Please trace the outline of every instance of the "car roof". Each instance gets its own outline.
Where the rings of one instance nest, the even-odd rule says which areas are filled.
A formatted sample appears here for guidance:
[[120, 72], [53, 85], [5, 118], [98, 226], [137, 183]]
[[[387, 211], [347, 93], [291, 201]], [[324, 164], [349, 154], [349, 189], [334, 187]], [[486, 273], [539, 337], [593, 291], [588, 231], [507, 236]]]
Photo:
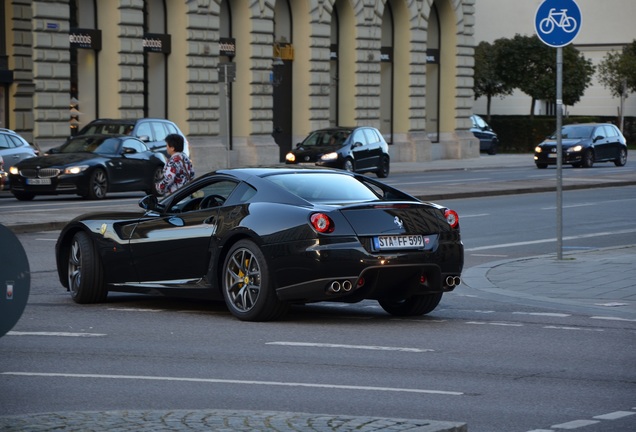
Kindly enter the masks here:
[[147, 118], [125, 119], [101, 118], [93, 120], [88, 124], [104, 123], [108, 123], [131, 124], [135, 124], [140, 121], [145, 121], [149, 120], [154, 121], [158, 121], [171, 122], [170, 120], [159, 118]]

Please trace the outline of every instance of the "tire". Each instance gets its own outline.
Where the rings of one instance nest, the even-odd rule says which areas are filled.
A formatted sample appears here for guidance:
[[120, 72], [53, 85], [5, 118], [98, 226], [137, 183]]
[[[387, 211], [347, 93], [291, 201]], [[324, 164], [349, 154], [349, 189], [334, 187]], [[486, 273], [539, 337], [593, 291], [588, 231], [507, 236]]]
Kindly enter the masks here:
[[387, 300], [379, 300], [378, 302], [383, 309], [390, 314], [396, 316], [417, 316], [427, 314], [431, 312], [437, 307], [441, 300], [443, 293], [434, 293], [432, 294], [413, 296], [401, 301]]
[[618, 158], [614, 160], [614, 164], [618, 167], [624, 166], [626, 164], [627, 158], [627, 150], [623, 148], [622, 147], [619, 151], [619, 156]]
[[17, 200], [22, 201], [32, 201], [35, 196], [35, 194], [30, 193], [26, 192], [22, 192], [12, 191], [12, 193]]
[[92, 172], [89, 182], [86, 197], [93, 200], [105, 199], [108, 189], [108, 178], [106, 173], [102, 168], [97, 168]]
[[594, 154], [592, 150], [588, 149], [583, 154], [581, 163], [582, 167], [586, 168], [590, 168], [593, 166], [594, 162]]
[[163, 179], [163, 175], [164, 175], [162, 166], [158, 166], [160, 167], [156, 167], [153, 175], [152, 188], [144, 191], [147, 195], [159, 195], [155, 185], [160, 181]]
[[542, 169], [546, 169], [548, 165], [544, 163], [536, 163], [537, 168]]
[[381, 156], [380, 163], [377, 171], [376, 172], [377, 177], [380, 178], [384, 178], [388, 177], [390, 170], [390, 165], [389, 158], [386, 156]]
[[497, 153], [497, 143], [494, 139], [491, 143], [491, 144], [487, 153], [489, 155], [496, 155]]
[[354, 168], [355, 169], [353, 161], [351, 159], [347, 158], [344, 163], [343, 165], [343, 169], [346, 171], [350, 172], [354, 172]]
[[105, 301], [108, 293], [103, 278], [103, 266], [94, 246], [87, 233], [80, 231], [75, 234], [72, 240], [67, 259], [67, 273], [68, 287], [73, 301], [79, 304], [97, 303]]
[[243, 321], [269, 321], [279, 319], [288, 311], [288, 304], [280, 301], [276, 295], [266, 259], [261, 251], [255, 243], [249, 240], [241, 240], [232, 246], [224, 262], [223, 269], [222, 289], [225, 302], [230, 312], [237, 318]]

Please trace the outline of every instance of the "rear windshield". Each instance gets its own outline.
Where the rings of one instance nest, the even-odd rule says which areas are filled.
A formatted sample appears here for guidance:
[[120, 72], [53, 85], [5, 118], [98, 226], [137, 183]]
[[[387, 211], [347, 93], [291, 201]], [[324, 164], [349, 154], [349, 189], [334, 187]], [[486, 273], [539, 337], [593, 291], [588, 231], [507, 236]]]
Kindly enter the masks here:
[[288, 174], [279, 174], [266, 177], [271, 181], [304, 199], [311, 202], [326, 202], [335, 203], [372, 201], [377, 200], [378, 196], [370, 189], [353, 177], [347, 175], [324, 173], [290, 173]]

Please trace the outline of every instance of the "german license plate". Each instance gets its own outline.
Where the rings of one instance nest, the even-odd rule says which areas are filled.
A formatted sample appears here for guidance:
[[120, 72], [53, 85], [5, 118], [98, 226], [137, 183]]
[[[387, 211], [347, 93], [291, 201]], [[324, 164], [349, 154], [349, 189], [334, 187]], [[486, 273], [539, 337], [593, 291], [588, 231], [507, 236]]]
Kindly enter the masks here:
[[374, 238], [374, 248], [378, 250], [414, 249], [423, 249], [429, 244], [430, 240], [422, 235], [396, 235], [392, 236], [379, 236]]
[[35, 178], [31, 179], [26, 179], [26, 183], [30, 185], [50, 185], [51, 183], [51, 179], [47, 178]]
[[548, 158], [557, 158], [557, 154], [555, 153], [550, 153], [546, 156], [548, 156]]

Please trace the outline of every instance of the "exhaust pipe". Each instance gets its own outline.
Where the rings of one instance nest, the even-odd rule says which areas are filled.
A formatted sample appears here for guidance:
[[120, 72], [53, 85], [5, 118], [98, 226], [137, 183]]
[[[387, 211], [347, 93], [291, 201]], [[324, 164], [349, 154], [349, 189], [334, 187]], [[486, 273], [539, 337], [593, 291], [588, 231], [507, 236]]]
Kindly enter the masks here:
[[336, 293], [340, 291], [341, 287], [340, 283], [337, 281], [333, 281], [330, 286], [329, 290], [332, 292]]
[[445, 281], [446, 285], [450, 287], [454, 287], [459, 285], [461, 284], [461, 280], [459, 276], [448, 276]]
[[347, 292], [351, 291], [352, 287], [352, 285], [350, 281], [349, 280], [345, 280], [342, 284], [342, 289]]

